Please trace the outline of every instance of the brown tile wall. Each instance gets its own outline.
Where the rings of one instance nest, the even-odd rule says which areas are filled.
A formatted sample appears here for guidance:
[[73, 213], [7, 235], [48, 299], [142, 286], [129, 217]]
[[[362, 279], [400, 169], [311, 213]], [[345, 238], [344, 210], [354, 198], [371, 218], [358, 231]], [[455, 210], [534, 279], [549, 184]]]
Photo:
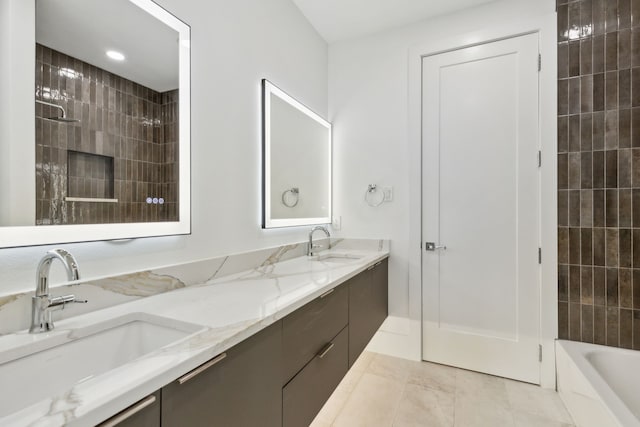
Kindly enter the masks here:
[[[62, 123], [42, 118], [60, 115], [60, 110], [36, 103], [36, 225], [171, 221], [178, 220], [177, 176], [178, 170], [177, 148], [178, 144], [177, 107], [178, 90], [160, 93], [44, 46], [36, 45], [36, 99], [60, 105], [66, 109], [67, 117], [81, 120], [73, 123]], [[109, 194], [119, 203], [79, 202], [66, 202], [63, 198], [80, 194], [98, 198]], [[147, 197], [165, 199], [165, 204], [146, 204]]]
[[559, 267], [558, 288], [559, 338], [620, 347], [640, 349], [640, 0], [558, 0], [558, 247]]

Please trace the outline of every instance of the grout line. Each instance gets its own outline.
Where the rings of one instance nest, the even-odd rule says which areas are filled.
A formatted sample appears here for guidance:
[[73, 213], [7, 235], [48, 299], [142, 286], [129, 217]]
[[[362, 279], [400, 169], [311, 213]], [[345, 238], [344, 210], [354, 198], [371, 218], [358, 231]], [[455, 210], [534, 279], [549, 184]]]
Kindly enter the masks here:
[[395, 425], [396, 418], [398, 415], [398, 410], [401, 403], [405, 394], [406, 389], [408, 382], [408, 377], [407, 380], [406, 378], [402, 387], [402, 391], [400, 392], [400, 396], [396, 403], [393, 413], [391, 424], [391, 427]]

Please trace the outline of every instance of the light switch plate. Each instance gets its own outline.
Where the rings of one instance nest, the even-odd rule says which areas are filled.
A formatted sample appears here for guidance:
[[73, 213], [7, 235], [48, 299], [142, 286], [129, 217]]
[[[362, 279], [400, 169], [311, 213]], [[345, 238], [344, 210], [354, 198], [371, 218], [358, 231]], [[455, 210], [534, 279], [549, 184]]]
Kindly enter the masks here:
[[331, 225], [334, 230], [340, 230], [341, 228], [341, 223], [342, 221], [341, 216], [334, 216], [332, 220], [332, 224]]
[[393, 200], [393, 187], [389, 186], [385, 187], [383, 187], [384, 200], [385, 202], [389, 202]]

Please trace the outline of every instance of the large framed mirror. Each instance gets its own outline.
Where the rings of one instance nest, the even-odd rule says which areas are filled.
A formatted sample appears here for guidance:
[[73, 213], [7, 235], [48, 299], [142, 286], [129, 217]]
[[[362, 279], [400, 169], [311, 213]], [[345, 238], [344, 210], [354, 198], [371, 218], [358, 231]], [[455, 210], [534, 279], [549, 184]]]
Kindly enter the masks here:
[[332, 141], [331, 124], [320, 116], [267, 80], [263, 81], [263, 228], [271, 228], [323, 224], [331, 223], [332, 207]]
[[[0, 152], [9, 154], [0, 160], [0, 247], [5, 247], [185, 234], [190, 233], [190, 30], [188, 25], [151, 0], [22, 0], [16, 9], [16, 0], [0, 0], [14, 3], [11, 20], [22, 18], [23, 26], [12, 33], [5, 29], [2, 35], [13, 35], [11, 48], [23, 53], [12, 65], [3, 65], [0, 72], [14, 79], [16, 89], [5, 102], [13, 104], [12, 113], [23, 118], [0, 141]], [[15, 37], [28, 34], [30, 24], [35, 37]], [[31, 85], [22, 84], [30, 79]]]

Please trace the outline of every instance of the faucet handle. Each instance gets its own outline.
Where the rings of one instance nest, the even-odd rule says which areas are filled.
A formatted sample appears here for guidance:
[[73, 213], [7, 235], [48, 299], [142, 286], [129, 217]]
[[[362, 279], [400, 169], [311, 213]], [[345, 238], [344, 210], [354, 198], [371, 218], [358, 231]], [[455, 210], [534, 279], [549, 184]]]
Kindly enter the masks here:
[[80, 300], [75, 297], [76, 296], [71, 294], [69, 295], [62, 296], [51, 298], [49, 301], [49, 309], [57, 309], [61, 310], [64, 309], [66, 304], [75, 303], [87, 303], [87, 300]]

